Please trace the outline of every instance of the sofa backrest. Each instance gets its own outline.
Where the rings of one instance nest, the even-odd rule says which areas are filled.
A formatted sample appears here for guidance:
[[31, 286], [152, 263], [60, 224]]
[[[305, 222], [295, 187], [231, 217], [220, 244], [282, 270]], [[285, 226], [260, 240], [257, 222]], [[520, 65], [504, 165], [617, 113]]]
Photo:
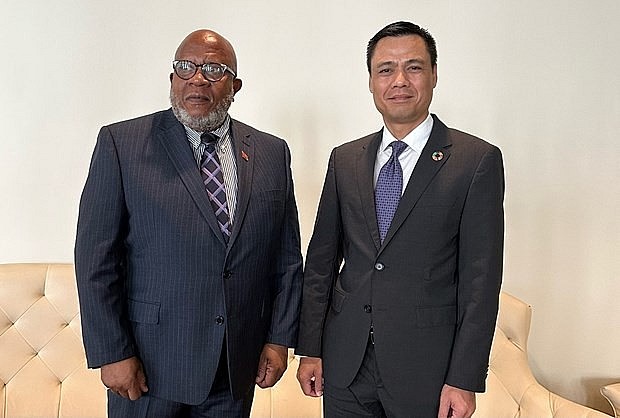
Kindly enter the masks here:
[[7, 264], [0, 266], [0, 418], [27, 417], [96, 417], [105, 416], [105, 390], [100, 381], [98, 372], [86, 368], [85, 358], [82, 343], [76, 287], [72, 264]]
[[489, 363], [489, 372], [486, 383], [486, 392], [477, 396], [477, 408], [473, 418], [512, 418], [516, 417], [549, 418], [610, 418], [605, 414], [561, 397], [545, 388], [536, 379], [529, 368], [527, 349], [532, 313], [532, 306], [507, 293], [502, 292], [500, 296], [500, 308]]
[[[106, 417], [106, 391], [100, 380], [98, 370], [87, 370], [81, 337], [80, 320], [73, 264], [0, 264], [0, 418], [31, 417]], [[527, 344], [532, 313], [532, 307], [507, 293], [502, 293], [500, 299], [500, 311], [491, 353], [486, 393], [478, 395], [475, 418], [554, 417], [609, 418], [609, 416], [558, 396], [541, 386], [531, 373], [527, 358]], [[290, 351], [289, 356], [289, 368], [274, 388], [265, 390], [256, 388], [252, 418], [303, 418], [321, 417], [321, 399], [304, 397], [295, 378], [298, 361]]]

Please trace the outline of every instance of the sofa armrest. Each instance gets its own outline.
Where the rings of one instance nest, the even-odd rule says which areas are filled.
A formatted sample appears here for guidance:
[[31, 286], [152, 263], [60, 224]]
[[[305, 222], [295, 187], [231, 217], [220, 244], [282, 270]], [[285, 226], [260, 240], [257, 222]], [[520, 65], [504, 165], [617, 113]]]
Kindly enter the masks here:
[[601, 394], [609, 401], [612, 406], [614, 414], [616, 418], [620, 418], [620, 383], [616, 383], [614, 384], [608, 385], [601, 388]]

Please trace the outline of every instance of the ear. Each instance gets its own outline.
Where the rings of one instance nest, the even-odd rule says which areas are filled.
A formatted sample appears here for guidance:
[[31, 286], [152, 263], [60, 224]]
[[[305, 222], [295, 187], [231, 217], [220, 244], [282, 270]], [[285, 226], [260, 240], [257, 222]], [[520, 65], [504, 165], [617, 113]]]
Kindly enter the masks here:
[[170, 81], [172, 84], [173, 77], [173, 73], [170, 73], [169, 79], [170, 77]]
[[373, 76], [369, 75], [368, 83], [369, 87], [369, 91], [372, 93], [374, 93], [372, 85], [372, 77]]
[[437, 69], [437, 65], [434, 65], [433, 68], [432, 73], [433, 71], [433, 88], [435, 88], [437, 84], [438, 78]]
[[233, 81], [233, 90], [235, 94], [242, 88], [242, 80], [238, 78], [235, 78]]

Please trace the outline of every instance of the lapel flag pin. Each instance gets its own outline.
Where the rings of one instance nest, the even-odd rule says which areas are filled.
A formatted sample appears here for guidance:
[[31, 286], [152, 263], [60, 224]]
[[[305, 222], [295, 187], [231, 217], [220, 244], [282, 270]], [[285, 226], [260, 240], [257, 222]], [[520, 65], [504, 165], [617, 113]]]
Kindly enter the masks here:
[[243, 150], [242, 149], [241, 154], [242, 159], [246, 161], [246, 162], [249, 161], [249, 157], [247, 153]]
[[439, 161], [442, 160], [444, 156], [443, 152], [439, 151], [434, 151], [432, 155], [432, 159], [435, 161]]

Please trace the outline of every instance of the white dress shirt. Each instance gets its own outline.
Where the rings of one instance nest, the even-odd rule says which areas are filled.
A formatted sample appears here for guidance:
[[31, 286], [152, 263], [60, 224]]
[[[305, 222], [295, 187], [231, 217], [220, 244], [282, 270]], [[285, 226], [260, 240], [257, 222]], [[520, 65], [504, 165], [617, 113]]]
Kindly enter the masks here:
[[[408, 146], [402, 152], [399, 157], [399, 161], [401, 165], [403, 173], [403, 189], [400, 194], [402, 195], [411, 177], [413, 171], [422, 151], [428, 140], [433, 126], [433, 117], [429, 114], [426, 119], [405, 137], [402, 139]], [[378, 150], [374, 168], [374, 186], [376, 187], [377, 180], [382, 166], [388, 161], [392, 154], [392, 150], [391, 143], [397, 140], [386, 127], [384, 127], [382, 140]]]

